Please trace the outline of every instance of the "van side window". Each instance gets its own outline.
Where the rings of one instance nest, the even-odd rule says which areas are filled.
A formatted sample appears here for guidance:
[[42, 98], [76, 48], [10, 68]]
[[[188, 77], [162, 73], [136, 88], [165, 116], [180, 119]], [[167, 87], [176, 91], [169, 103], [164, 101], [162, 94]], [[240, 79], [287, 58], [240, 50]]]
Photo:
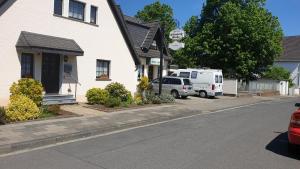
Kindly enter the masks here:
[[195, 71], [192, 71], [191, 76], [192, 79], [197, 79], [197, 73], [199, 72]]
[[190, 72], [180, 72], [179, 77], [188, 78], [190, 78]]
[[219, 76], [219, 83], [223, 83], [223, 76]]
[[163, 78], [162, 82], [164, 83], [162, 84], [170, 84], [170, 82], [171, 82], [169, 78]]
[[171, 84], [170, 82], [170, 84], [177, 85], [181, 85], [181, 80], [179, 79], [177, 79], [173, 78], [175, 79], [170, 79]]
[[219, 79], [218, 75], [215, 75], [215, 83], [218, 83], [219, 82], [218, 78]]

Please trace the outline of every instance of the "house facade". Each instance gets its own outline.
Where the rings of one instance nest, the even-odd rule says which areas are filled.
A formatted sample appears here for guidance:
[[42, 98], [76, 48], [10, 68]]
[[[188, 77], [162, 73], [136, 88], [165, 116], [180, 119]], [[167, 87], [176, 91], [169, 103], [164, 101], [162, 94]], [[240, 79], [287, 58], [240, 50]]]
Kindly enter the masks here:
[[133, 40], [128, 33], [123, 16], [119, 8], [113, 0], [14, 0], [0, 0], [0, 56], [1, 60], [0, 65], [0, 105], [6, 105], [9, 97], [9, 87], [21, 78], [33, 78], [42, 82], [46, 95], [66, 95], [78, 101], [85, 101], [85, 94], [87, 90], [93, 87], [98, 87], [103, 88], [108, 84], [112, 82], [118, 82], [124, 84], [126, 88], [132, 92], [136, 92], [137, 79], [138, 73], [137, 68], [140, 63], [139, 57], [133, 44]]
[[282, 55], [275, 61], [275, 65], [277, 65], [285, 68], [290, 71], [292, 80], [295, 85], [295, 88], [300, 88], [300, 36], [292, 36], [288, 37], [284, 37], [283, 42], [283, 48], [284, 50]]
[[136, 18], [128, 16], [124, 16], [126, 23], [127, 28], [132, 39], [135, 50], [139, 57], [141, 63], [138, 67], [138, 79], [143, 76], [147, 76], [151, 80], [159, 77], [160, 70], [160, 60], [161, 50], [163, 54], [163, 76], [167, 75], [168, 70], [168, 66], [170, 62], [172, 57], [169, 53], [167, 45], [165, 42], [164, 36], [159, 22], [152, 22], [150, 23], [144, 22]]

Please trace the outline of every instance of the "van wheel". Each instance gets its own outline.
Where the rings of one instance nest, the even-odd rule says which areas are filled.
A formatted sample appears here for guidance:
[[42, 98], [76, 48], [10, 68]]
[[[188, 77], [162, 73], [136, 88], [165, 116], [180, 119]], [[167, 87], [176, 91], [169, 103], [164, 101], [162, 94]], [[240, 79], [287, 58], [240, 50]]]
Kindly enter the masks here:
[[172, 90], [174, 91], [171, 91], [171, 95], [175, 98], [177, 98], [175, 99], [179, 98], [179, 94], [176, 90]]
[[206, 98], [207, 97], [207, 93], [205, 91], [201, 91], [200, 90], [199, 95], [201, 98]]
[[187, 99], [188, 96], [181, 96], [181, 99]]

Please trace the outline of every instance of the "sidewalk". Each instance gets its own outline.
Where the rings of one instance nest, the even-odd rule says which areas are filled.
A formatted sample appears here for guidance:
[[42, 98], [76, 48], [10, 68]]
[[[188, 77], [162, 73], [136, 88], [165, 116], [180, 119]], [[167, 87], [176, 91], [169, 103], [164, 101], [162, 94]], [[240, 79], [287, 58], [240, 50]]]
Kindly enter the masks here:
[[[227, 108], [266, 101], [273, 100], [269, 98], [264, 98], [234, 98], [212, 99], [201, 99], [179, 100], [177, 104], [171, 105], [164, 105], [156, 107], [152, 107], [139, 109], [122, 111], [110, 113], [99, 112], [99, 114], [95, 113], [94, 111], [86, 116], [61, 119], [55, 119], [12, 124], [0, 126], [0, 154], [10, 153], [15, 151], [33, 148], [61, 142], [100, 134], [122, 129], [154, 123], [186, 116], [194, 115]], [[89, 109], [80, 109], [83, 111], [89, 111]], [[272, 98], [276, 100], [280, 98]]]

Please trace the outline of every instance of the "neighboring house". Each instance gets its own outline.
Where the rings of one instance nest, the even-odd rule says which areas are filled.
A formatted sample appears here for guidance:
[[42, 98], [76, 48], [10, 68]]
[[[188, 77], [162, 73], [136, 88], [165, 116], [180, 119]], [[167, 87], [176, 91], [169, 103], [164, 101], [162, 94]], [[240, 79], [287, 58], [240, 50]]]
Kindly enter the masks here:
[[168, 51], [168, 46], [164, 43], [159, 42], [165, 42], [164, 36], [163, 36], [161, 27], [159, 22], [146, 23], [138, 19], [133, 17], [125, 16], [127, 27], [132, 38], [134, 42], [133, 44], [142, 64], [138, 68], [138, 78], [143, 76], [147, 76], [151, 80], [159, 77], [160, 59], [160, 47], [163, 45], [162, 49], [163, 53], [164, 62], [163, 72], [163, 76], [167, 75], [167, 71], [168, 65], [171, 59], [171, 57]]
[[75, 0], [0, 0], [0, 78], [0, 105], [6, 105], [9, 97], [9, 87], [21, 78], [28, 77], [41, 81], [44, 87], [48, 101], [53, 99], [64, 98], [66, 102], [74, 102], [76, 96], [78, 101], [84, 101], [86, 91], [93, 87], [98, 87], [103, 88], [108, 84], [112, 82], [119, 82], [132, 92], [136, 91], [137, 79], [137, 67], [140, 63], [136, 50], [128, 33], [123, 16], [118, 6], [116, 6], [113, 0], [83, 0], [79, 1]]
[[275, 65], [277, 65], [283, 67], [287, 69], [291, 72], [291, 78], [296, 87], [299, 88], [300, 86], [300, 73], [299, 75], [300, 69], [300, 36], [292, 36], [288, 37], [284, 37], [283, 42], [283, 48], [284, 50], [282, 55], [275, 61]]

